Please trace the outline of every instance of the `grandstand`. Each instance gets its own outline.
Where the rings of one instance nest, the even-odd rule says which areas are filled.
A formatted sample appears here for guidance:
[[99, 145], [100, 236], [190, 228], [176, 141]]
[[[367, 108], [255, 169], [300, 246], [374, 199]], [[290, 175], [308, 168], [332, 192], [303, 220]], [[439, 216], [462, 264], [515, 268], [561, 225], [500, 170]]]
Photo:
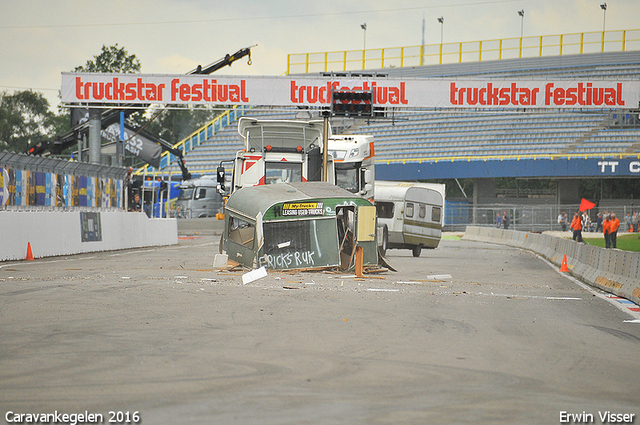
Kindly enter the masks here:
[[[640, 143], [640, 132], [637, 111], [549, 110], [504, 110], [452, 109], [395, 112], [391, 119], [359, 124], [348, 128], [335, 127], [346, 132], [372, 134], [376, 139], [376, 156], [379, 166], [378, 176], [385, 176], [384, 167], [399, 163], [449, 160], [492, 159], [509, 159], [522, 160], [527, 158], [584, 156], [588, 157], [637, 154]], [[391, 77], [441, 78], [445, 77], [520, 78], [538, 79], [551, 78], [578, 78], [595, 80], [615, 78], [640, 79], [640, 51], [517, 59], [483, 62], [372, 70], [372, 73], [385, 73]], [[242, 148], [235, 126], [235, 120], [230, 119], [228, 124], [214, 133], [202, 130], [189, 137], [198, 141], [186, 155], [187, 164], [195, 173], [212, 171], [220, 161], [233, 158], [237, 150]], [[257, 108], [249, 114], [265, 118], [293, 118], [297, 112]], [[411, 175], [407, 169], [402, 178], [454, 178], [460, 175]], [[474, 177], [482, 177], [481, 171]]]
[[[481, 184], [474, 185], [473, 205], [496, 203], [496, 191], [491, 179], [502, 177], [558, 179], [558, 193], [549, 202], [557, 204], [571, 204], [577, 202], [577, 180], [582, 178], [627, 177], [637, 176], [640, 168], [633, 164], [640, 158], [640, 122], [638, 118], [638, 105], [632, 105], [629, 110], [531, 109], [442, 109], [390, 111], [385, 119], [353, 122], [339, 118], [333, 122], [334, 132], [375, 135], [376, 177], [383, 180], [420, 180], [472, 178]], [[517, 79], [542, 80], [547, 79], [618, 80], [640, 80], [640, 51], [622, 51], [556, 56], [533, 57], [466, 63], [371, 69], [365, 72], [396, 78]], [[210, 137], [194, 135], [199, 144], [186, 154], [187, 166], [195, 173], [213, 172], [220, 161], [232, 159], [242, 145], [233, 119], [228, 124]], [[241, 113], [264, 118], [294, 118], [299, 110], [256, 108]], [[608, 161], [615, 162], [617, 166], [607, 167]], [[178, 168], [169, 168], [174, 174]]]

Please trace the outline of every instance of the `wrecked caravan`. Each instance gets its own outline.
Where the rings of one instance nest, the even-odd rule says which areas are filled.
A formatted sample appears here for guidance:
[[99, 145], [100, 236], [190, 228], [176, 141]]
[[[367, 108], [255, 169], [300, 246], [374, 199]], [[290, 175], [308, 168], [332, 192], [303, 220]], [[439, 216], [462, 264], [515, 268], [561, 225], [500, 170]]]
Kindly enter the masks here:
[[223, 244], [229, 258], [247, 267], [255, 268], [264, 266], [268, 269], [317, 269], [336, 266], [347, 270], [355, 265], [356, 247], [362, 247], [364, 265], [377, 265], [375, 208], [369, 201], [336, 186], [325, 182], [307, 182], [303, 183], [284, 183], [247, 187], [238, 190], [229, 197], [225, 209], [225, 227], [223, 235]]

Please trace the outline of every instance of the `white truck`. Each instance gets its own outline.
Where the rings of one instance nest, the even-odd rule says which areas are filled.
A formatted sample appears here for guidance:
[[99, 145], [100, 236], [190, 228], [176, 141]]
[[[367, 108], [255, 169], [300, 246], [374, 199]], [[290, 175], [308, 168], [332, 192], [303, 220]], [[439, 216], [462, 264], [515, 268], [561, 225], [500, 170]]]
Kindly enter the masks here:
[[393, 181], [375, 181], [375, 202], [378, 221], [378, 225], [382, 225], [388, 233], [388, 248], [405, 249], [411, 249], [414, 257], [419, 257], [423, 248], [435, 249], [440, 242], [444, 218], [445, 185], [432, 183], [417, 183]]
[[214, 217], [223, 210], [223, 199], [217, 190], [217, 181], [216, 176], [210, 175], [205, 175], [199, 178], [186, 180], [180, 184], [180, 193], [174, 205], [174, 215], [178, 218], [191, 218]]
[[374, 154], [375, 156], [373, 136], [369, 135], [332, 135], [328, 141], [328, 152], [333, 157], [334, 161], [336, 184], [341, 187], [372, 201], [374, 200]]
[[[220, 187], [219, 190], [231, 193], [242, 187], [278, 183], [287, 183], [311, 181], [323, 181], [323, 120], [265, 120], [246, 117], [241, 117], [238, 124], [238, 131], [244, 141], [244, 149], [237, 152], [232, 166], [233, 170], [230, 187]], [[335, 172], [332, 158], [328, 155], [327, 168], [327, 182], [335, 184]], [[221, 165], [218, 170], [217, 182], [222, 186], [226, 186], [224, 169]]]

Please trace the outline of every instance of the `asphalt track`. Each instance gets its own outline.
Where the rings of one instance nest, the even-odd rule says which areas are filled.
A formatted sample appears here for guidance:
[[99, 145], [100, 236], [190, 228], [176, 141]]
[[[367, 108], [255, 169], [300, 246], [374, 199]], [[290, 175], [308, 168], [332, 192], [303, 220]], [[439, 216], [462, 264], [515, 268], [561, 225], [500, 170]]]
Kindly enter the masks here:
[[631, 322], [632, 316], [574, 282], [531, 253], [502, 246], [457, 240], [443, 240], [439, 249], [422, 251], [422, 256], [414, 259], [409, 251], [389, 250], [389, 259], [399, 271], [359, 280], [345, 274], [309, 273], [274, 273], [243, 286], [240, 272], [216, 272], [211, 269], [219, 238], [209, 234], [181, 240], [178, 246], [101, 253], [0, 264], [0, 411], [3, 422], [14, 423], [8, 413], [100, 413], [108, 424], [109, 412], [138, 412], [143, 424], [555, 424], [566, 414], [590, 414], [600, 424], [599, 411], [640, 415], [640, 323]]

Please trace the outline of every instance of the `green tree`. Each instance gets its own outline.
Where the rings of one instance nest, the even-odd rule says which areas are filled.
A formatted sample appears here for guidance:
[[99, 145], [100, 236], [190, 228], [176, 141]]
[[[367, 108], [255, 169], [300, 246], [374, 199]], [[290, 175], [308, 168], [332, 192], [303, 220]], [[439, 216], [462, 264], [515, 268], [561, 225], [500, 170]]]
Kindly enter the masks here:
[[101, 53], [94, 56], [94, 60], [90, 60], [83, 66], [79, 66], [74, 69], [75, 72], [92, 72], [115, 73], [139, 73], [141, 69], [141, 64], [135, 54], [130, 55], [124, 47], [120, 48], [116, 45], [107, 47], [103, 44]]
[[29, 148], [31, 144], [50, 137], [54, 134], [58, 123], [55, 116], [49, 109], [49, 104], [42, 94], [28, 90], [29, 91], [18, 91], [11, 94], [4, 92], [0, 93], [0, 149], [25, 153]]

